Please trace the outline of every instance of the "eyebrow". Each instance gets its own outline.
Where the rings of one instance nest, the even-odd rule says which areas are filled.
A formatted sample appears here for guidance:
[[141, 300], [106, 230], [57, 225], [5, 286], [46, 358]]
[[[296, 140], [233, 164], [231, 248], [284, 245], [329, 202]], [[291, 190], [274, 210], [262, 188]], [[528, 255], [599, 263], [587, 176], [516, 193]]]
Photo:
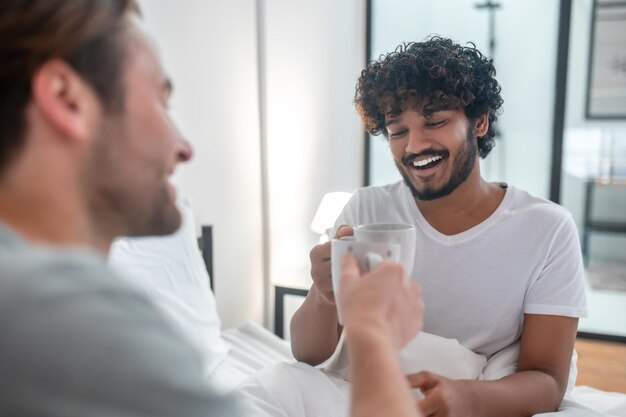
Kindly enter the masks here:
[[433, 104], [425, 106], [422, 110], [422, 114], [423, 112], [424, 116], [428, 115], [431, 116], [435, 113], [451, 110], [452, 109], [448, 106], [444, 104], [436, 105], [431, 105]]
[[385, 127], [387, 127], [391, 125], [399, 123], [399, 119], [394, 117], [395, 118], [392, 118], [385, 120]]

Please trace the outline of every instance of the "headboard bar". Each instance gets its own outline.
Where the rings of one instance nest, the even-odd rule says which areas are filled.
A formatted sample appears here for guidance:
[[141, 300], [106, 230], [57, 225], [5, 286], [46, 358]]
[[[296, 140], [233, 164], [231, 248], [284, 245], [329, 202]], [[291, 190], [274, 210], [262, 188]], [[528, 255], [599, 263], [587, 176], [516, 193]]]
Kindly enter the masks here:
[[209, 276], [209, 282], [211, 289], [215, 292], [214, 284], [213, 263], [213, 253], [212, 248], [213, 246], [212, 225], [203, 225], [201, 228], [201, 235], [198, 239], [198, 244], [201, 251], [205, 266]]

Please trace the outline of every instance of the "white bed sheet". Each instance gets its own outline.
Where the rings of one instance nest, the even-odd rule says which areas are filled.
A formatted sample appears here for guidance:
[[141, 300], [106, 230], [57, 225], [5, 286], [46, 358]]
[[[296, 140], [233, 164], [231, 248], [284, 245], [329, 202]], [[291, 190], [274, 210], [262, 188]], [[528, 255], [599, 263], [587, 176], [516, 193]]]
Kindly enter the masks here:
[[295, 361], [291, 353], [289, 342], [285, 341], [261, 326], [250, 321], [237, 328], [229, 329], [222, 332], [222, 337], [228, 347], [228, 352], [225, 358], [210, 375], [211, 382], [218, 389], [224, 391], [232, 391], [250, 377], [263, 368], [280, 363], [294, 363]]
[[[222, 390], [233, 391], [242, 396], [247, 411], [256, 416], [287, 417], [347, 417], [349, 407], [349, 382], [345, 381], [343, 370], [323, 369], [296, 362], [291, 353], [289, 344], [262, 327], [252, 322], [248, 322], [238, 328], [225, 331], [221, 334], [229, 346], [229, 352], [226, 359], [221, 363], [212, 375], [212, 382]], [[537, 416], [546, 417], [626, 417], [626, 394], [606, 392], [585, 386], [578, 386], [571, 391], [558, 413], [546, 413]]]
[[591, 409], [617, 417], [626, 417], [626, 394], [620, 393], [602, 391], [588, 386], [576, 386], [569, 396], [570, 399]]

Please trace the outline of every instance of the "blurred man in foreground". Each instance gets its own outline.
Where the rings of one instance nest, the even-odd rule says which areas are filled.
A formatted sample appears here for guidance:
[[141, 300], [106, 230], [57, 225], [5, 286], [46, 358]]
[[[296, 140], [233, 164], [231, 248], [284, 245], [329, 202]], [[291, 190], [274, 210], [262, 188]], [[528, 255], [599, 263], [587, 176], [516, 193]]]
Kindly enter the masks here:
[[[8, 0], [0, 3], [0, 310], [0, 415], [75, 416], [95, 415], [144, 416], [176, 416], [239, 415], [234, 400], [214, 394], [204, 380], [198, 355], [143, 297], [131, 290], [107, 269], [104, 260], [113, 239], [118, 236], [166, 235], [175, 231], [182, 221], [175, 205], [175, 191], [168, 180], [178, 163], [191, 159], [192, 151], [172, 122], [166, 108], [173, 84], [165, 75], [153, 46], [140, 28], [138, 6], [131, 0]], [[352, 328], [352, 351], [356, 358], [368, 351], [370, 360], [354, 373], [380, 376], [377, 384], [389, 389], [376, 389], [376, 384], [356, 384], [354, 393], [369, 407], [355, 410], [353, 414], [366, 416], [381, 407], [397, 407], [399, 397], [405, 415], [416, 413], [408, 396], [408, 386], [395, 362], [395, 349], [420, 330], [420, 322], [403, 323], [399, 310], [422, 315], [418, 290], [394, 264], [385, 264], [373, 273], [362, 278], [352, 259], [347, 258], [344, 267], [347, 327]], [[386, 291], [373, 291], [392, 276]]]

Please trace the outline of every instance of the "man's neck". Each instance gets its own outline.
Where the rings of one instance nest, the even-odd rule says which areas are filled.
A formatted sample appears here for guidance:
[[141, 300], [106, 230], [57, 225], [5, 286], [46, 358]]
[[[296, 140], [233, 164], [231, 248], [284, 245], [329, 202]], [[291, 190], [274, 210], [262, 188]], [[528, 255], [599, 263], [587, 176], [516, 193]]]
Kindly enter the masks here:
[[466, 231], [487, 219], [497, 208], [503, 199], [505, 191], [502, 187], [485, 181], [480, 175], [479, 170], [475, 170], [466, 180], [449, 195], [437, 199], [426, 201], [415, 199], [418, 208], [427, 221], [437, 230], [446, 235], [454, 235]]
[[54, 198], [50, 198], [49, 194], [22, 193], [17, 195], [4, 189], [0, 189], [2, 196], [0, 200], [0, 220], [28, 241], [37, 244], [41, 244], [71, 248], [86, 248], [95, 250], [105, 257], [108, 253], [113, 238], [105, 237], [95, 231], [89, 219], [87, 211], [60, 190]]

